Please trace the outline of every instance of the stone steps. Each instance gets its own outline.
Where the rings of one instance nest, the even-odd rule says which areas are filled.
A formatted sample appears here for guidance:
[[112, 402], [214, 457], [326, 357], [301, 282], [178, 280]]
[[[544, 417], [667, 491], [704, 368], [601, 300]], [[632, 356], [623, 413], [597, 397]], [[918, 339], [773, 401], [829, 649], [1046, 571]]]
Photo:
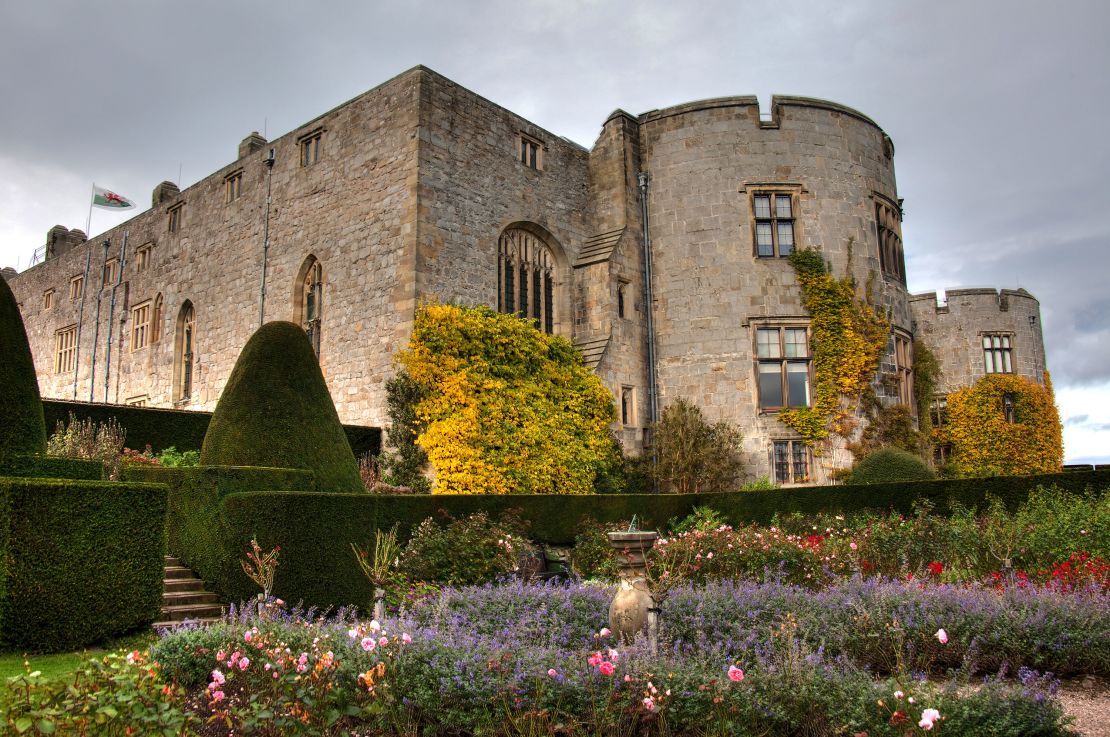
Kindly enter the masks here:
[[215, 594], [204, 589], [204, 583], [176, 557], [167, 555], [165, 559], [163, 605], [161, 611], [161, 620], [151, 625], [156, 629], [164, 629], [179, 626], [187, 622], [205, 624], [217, 621], [225, 614], [225, 607], [218, 599]]

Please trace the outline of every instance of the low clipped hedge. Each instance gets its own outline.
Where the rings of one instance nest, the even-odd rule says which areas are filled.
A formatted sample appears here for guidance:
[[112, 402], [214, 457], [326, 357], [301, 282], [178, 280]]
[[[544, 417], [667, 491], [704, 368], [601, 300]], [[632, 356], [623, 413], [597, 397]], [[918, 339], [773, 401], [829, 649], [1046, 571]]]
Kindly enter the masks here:
[[[79, 420], [89, 419], [102, 423], [114, 418], [126, 431], [126, 443], [128, 447], [141, 451], [149, 444], [155, 453], [172, 446], [179, 451], [200, 450], [212, 416], [211, 412], [206, 412], [51, 399], [43, 399], [43, 406], [47, 432], [52, 433], [59, 422], [66, 423], [71, 413]], [[380, 451], [382, 434], [380, 428], [355, 425], [343, 425], [344, 430], [356, 456], [368, 452], [376, 456]]]
[[14, 456], [0, 461], [0, 475], [15, 477], [27, 477], [98, 481], [104, 479], [104, 467], [102, 461], [85, 459], [77, 459], [53, 456]]
[[[1110, 472], [1093, 472], [1024, 477], [952, 480], [859, 486], [815, 487], [755, 492], [698, 495], [484, 496], [327, 494], [296, 490], [290, 483], [284, 491], [260, 490], [261, 477], [255, 480], [258, 490], [221, 493], [221, 469], [210, 469], [209, 482], [216, 486], [200, 494], [195, 486], [179, 491], [189, 500], [171, 515], [171, 550], [189, 560], [203, 561], [203, 576], [233, 602], [258, 592], [237, 566], [254, 535], [265, 549], [281, 545], [281, 559], [275, 582], [275, 594], [294, 602], [319, 605], [366, 604], [370, 589], [355, 563], [348, 544], [372, 542], [374, 531], [398, 525], [402, 543], [423, 519], [445, 513], [458, 517], [482, 510], [495, 517], [509, 509], [519, 510], [523, 519], [530, 524], [529, 538], [545, 544], [572, 543], [584, 516], [608, 523], [637, 516], [643, 529], [660, 528], [671, 518], [687, 516], [695, 506], [709, 505], [734, 524], [769, 523], [776, 513], [849, 512], [866, 509], [912, 512], [914, 502], [929, 500], [940, 513], [956, 503], [969, 507], [983, 506], [989, 496], [997, 498], [1013, 511], [1040, 485], [1076, 492], [1110, 488]], [[185, 545], [193, 552], [188, 554], [174, 545]]]
[[2, 477], [0, 481], [0, 644], [6, 648], [49, 652], [72, 650], [128, 631], [157, 620], [161, 608], [165, 546], [166, 487], [152, 484]]

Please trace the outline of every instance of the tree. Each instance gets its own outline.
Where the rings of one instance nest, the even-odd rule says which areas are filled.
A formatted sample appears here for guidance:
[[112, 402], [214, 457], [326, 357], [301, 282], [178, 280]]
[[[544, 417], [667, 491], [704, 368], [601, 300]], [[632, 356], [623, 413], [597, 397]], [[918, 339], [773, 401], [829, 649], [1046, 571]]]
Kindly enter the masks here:
[[656, 462], [653, 466], [645, 459], [648, 474], [657, 484], [661, 491], [675, 493], [707, 493], [736, 490], [743, 467], [740, 451], [742, 436], [740, 431], [725, 421], [710, 425], [698, 407], [682, 399], [677, 399], [664, 410], [660, 419], [651, 429]]
[[413, 411], [420, 431], [415, 442], [423, 448], [436, 474], [435, 493], [490, 494], [527, 493], [593, 494], [595, 481], [620, 464], [620, 455], [608, 432], [615, 417], [614, 399], [598, 378], [583, 365], [580, 353], [564, 338], [543, 334], [529, 320], [493, 312], [490, 308], [435, 304], [419, 307], [409, 347], [398, 356], [399, 364], [415, 385], [412, 395], [419, 398]]
[[10, 455], [27, 455], [44, 453], [46, 448], [46, 431], [42, 404], [34, 365], [23, 321], [15, 298], [5, 279], [0, 276], [0, 363], [0, 459]]
[[310, 341], [302, 328], [290, 322], [270, 322], [258, 329], [243, 348], [215, 409], [203, 442], [200, 460], [202, 465], [264, 466], [308, 469], [314, 471], [317, 490], [332, 492], [365, 492], [356, 461], [321, 372]]

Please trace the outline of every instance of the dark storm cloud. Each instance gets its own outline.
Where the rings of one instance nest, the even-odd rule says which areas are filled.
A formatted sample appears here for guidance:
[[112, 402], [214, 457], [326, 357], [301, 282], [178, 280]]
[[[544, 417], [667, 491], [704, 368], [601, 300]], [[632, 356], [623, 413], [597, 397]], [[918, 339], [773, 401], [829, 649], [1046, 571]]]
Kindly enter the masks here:
[[1110, 304], [1103, 274], [1110, 273], [1110, 225], [1104, 172], [1109, 169], [1110, 70], [1110, 2], [1083, 0], [1057, 7], [1022, 1], [898, 3], [881, 0], [837, 4], [815, 2], [773, 7], [761, 2], [635, 3], [548, 0], [540, 2], [260, 2], [126, 0], [105, 6], [73, 0], [7, 4], [0, 12], [0, 131], [0, 195], [28, 204], [0, 206], [0, 266], [30, 252], [55, 221], [83, 228], [89, 183], [93, 178], [143, 202], [155, 183], [182, 175], [184, 186], [234, 159], [238, 140], [254, 129], [278, 135], [420, 62], [560, 135], [590, 146], [609, 112], [619, 107], [635, 113], [704, 97], [756, 93], [765, 104], [772, 93], [818, 96], [856, 107], [876, 120], [895, 139], [900, 195], [906, 199], [905, 239], [913, 290], [965, 286], [1025, 287], [1041, 300], [1049, 362], [1058, 388], [1110, 384]]

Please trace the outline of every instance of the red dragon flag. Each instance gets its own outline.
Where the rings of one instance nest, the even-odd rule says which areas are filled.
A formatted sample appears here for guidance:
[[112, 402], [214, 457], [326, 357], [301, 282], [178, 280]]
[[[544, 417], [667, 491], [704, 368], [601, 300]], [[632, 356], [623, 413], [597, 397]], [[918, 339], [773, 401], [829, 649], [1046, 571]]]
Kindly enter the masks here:
[[135, 207], [134, 202], [112, 191], [98, 187], [94, 183], [93, 188], [93, 194], [92, 205], [98, 207], [109, 209], [130, 209]]

